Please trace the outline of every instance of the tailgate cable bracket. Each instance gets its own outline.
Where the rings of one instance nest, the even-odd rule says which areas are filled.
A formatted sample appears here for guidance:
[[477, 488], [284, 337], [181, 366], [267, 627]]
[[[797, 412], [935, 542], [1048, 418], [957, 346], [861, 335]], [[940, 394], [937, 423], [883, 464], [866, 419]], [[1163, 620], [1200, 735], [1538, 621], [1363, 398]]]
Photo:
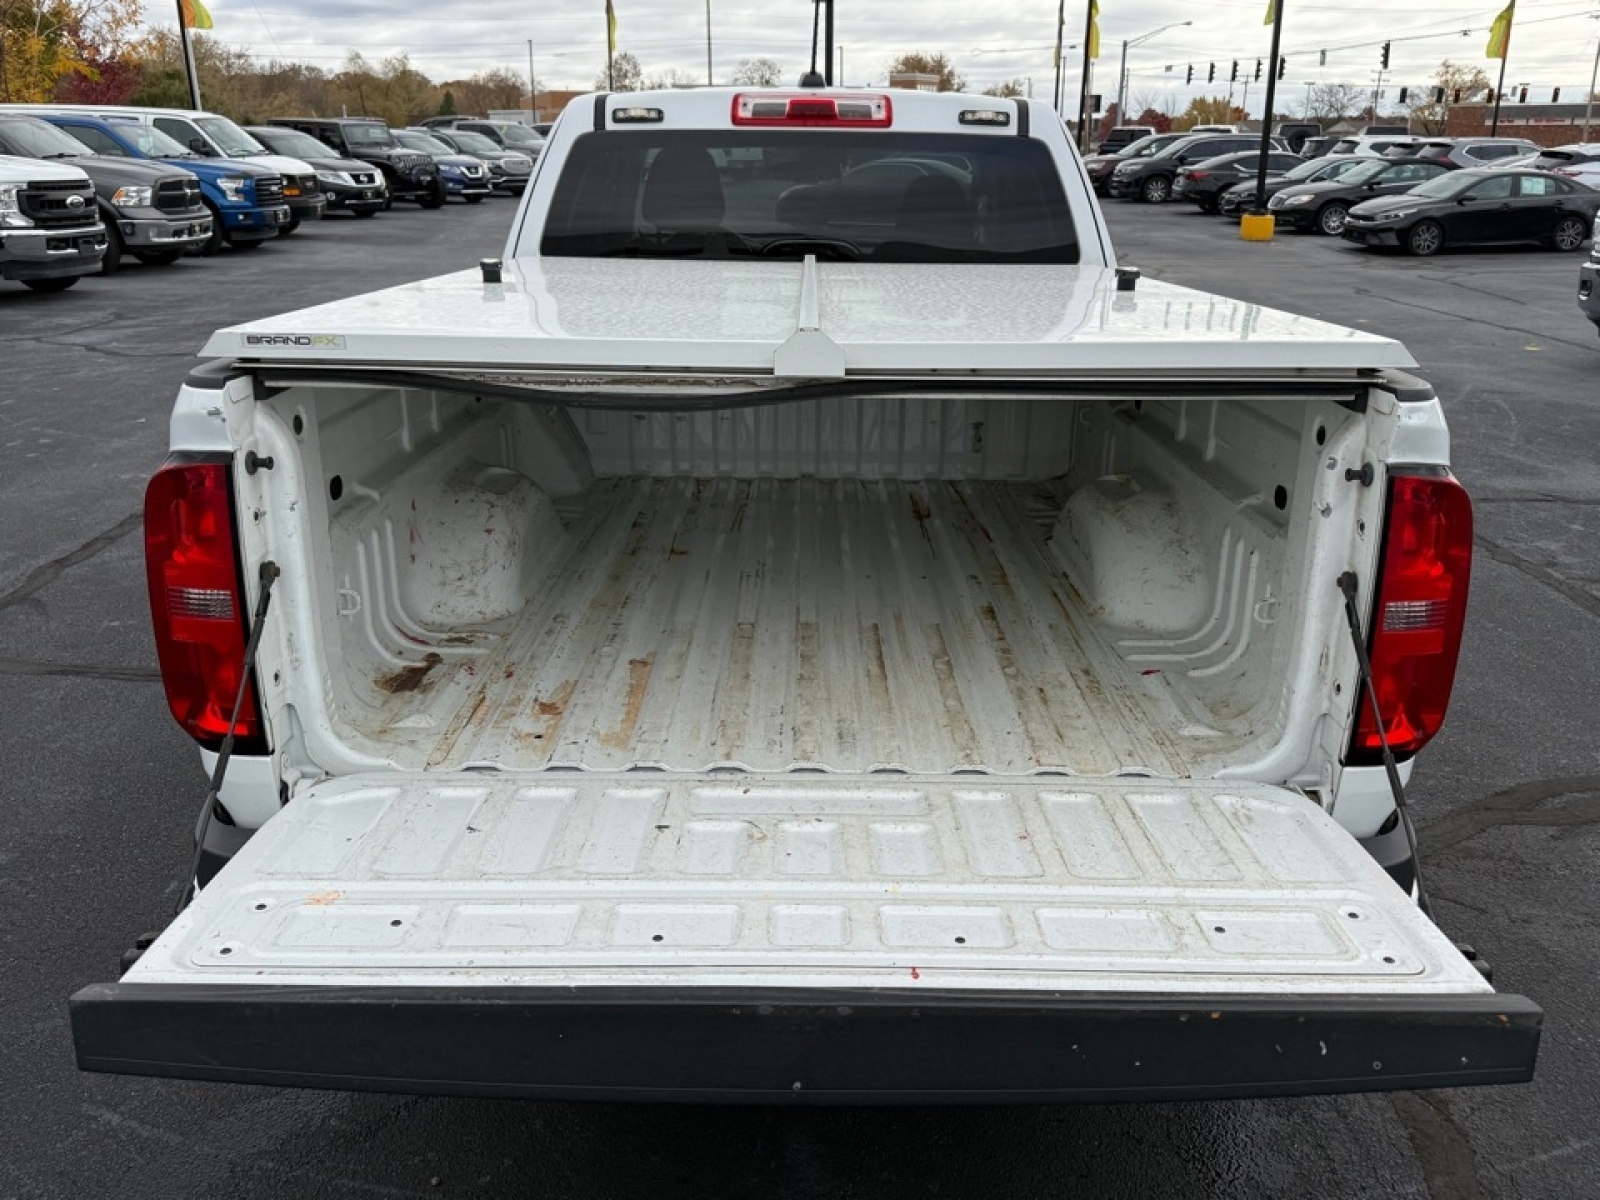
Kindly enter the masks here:
[[206, 794], [200, 824], [196, 834], [196, 846], [187, 883], [180, 895], [177, 911], [182, 912], [194, 894], [208, 830], [213, 818], [231, 826], [235, 822], [220, 800], [220, 792], [231, 758], [237, 727], [247, 690], [254, 675], [255, 663], [269, 607], [273, 585], [281, 573], [280, 568], [270, 560], [262, 563], [259, 569], [259, 593], [246, 644], [239, 687], [236, 693], [228, 732], [222, 741]]
[[1376, 689], [1365, 635], [1357, 606], [1358, 578], [1354, 571], [1346, 571], [1338, 577], [1337, 584], [1342, 594], [1346, 619], [1358, 661], [1359, 674], [1358, 691], [1363, 691], [1369, 699], [1380, 743], [1382, 760], [1412, 860], [1418, 907], [1431, 919], [1432, 913], [1423, 879], [1415, 832], [1409, 817], [1404, 787], [1393, 752], [1390, 746]]

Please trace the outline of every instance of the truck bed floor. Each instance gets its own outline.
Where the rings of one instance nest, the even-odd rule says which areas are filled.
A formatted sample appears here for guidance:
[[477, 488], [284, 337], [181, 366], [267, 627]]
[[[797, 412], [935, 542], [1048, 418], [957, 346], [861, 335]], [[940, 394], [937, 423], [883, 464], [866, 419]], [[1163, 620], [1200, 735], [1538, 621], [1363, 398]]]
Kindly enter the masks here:
[[605, 479], [562, 509], [569, 533], [521, 615], [499, 626], [437, 634], [437, 660], [419, 686], [401, 686], [382, 698], [375, 741], [426, 752], [425, 768], [628, 768], [946, 772], [976, 770], [1012, 775], [1057, 771], [1105, 776], [1121, 772], [1182, 773], [1160, 729], [1171, 717], [1146, 711], [1139, 676], [1100, 635], [1048, 550], [1048, 533], [1064, 497], [1051, 483], [648, 479]]

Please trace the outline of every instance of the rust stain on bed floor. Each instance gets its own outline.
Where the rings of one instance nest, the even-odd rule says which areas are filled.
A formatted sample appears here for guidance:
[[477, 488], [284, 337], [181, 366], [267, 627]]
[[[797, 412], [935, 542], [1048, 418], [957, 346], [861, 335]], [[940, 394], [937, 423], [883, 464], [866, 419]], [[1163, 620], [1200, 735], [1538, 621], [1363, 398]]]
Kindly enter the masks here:
[[421, 663], [401, 669], [376, 681], [376, 686], [382, 690], [393, 694], [415, 692], [422, 684], [428, 675], [442, 660], [439, 654], [429, 652]]
[[640, 714], [644, 698], [653, 668], [653, 655], [645, 658], [629, 660], [629, 689], [621, 727], [614, 732], [602, 734], [600, 739], [604, 744], [616, 748], [626, 746], [632, 739]]

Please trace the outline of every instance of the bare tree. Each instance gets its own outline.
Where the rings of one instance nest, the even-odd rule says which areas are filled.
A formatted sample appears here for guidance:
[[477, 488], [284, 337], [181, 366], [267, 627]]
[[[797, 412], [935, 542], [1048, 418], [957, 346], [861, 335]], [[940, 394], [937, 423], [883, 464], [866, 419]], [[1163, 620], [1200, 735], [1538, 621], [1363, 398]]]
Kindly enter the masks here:
[[732, 84], [743, 86], [768, 87], [779, 85], [782, 76], [780, 65], [773, 59], [766, 57], [740, 58], [732, 77]]
[[1371, 94], [1369, 90], [1355, 85], [1343, 83], [1329, 83], [1315, 86], [1311, 89], [1307, 107], [1307, 117], [1328, 124], [1336, 123], [1346, 117], [1363, 111], [1364, 107], [1370, 104]]
[[1015, 78], [984, 89], [985, 95], [1003, 98], [1018, 98], [1026, 95], [1026, 80], [1021, 78]]
[[642, 90], [644, 86], [644, 77], [642, 68], [637, 58], [629, 52], [622, 51], [614, 55], [609, 80], [607, 71], [603, 66], [596, 78], [595, 85], [596, 90], [605, 90], [609, 89], [621, 92]]

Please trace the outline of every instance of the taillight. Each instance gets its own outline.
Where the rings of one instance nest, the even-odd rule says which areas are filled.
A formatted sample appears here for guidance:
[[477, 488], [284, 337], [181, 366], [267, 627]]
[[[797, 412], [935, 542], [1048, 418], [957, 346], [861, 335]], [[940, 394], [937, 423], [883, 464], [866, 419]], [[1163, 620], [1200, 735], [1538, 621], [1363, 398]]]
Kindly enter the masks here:
[[886, 128], [892, 125], [892, 106], [889, 96], [880, 94], [803, 92], [797, 93], [764, 92], [734, 95], [732, 106], [732, 123], [739, 126], [791, 126], [798, 127], [831, 126], [870, 128]]
[[[1453, 685], [1464, 626], [1472, 551], [1472, 516], [1470, 500], [1460, 483], [1445, 470], [1436, 473], [1395, 475], [1390, 478], [1387, 522], [1369, 645], [1375, 687], [1389, 745], [1396, 755], [1410, 755], [1426, 744], [1442, 725]], [[1381, 761], [1381, 744], [1368, 696], [1358, 696], [1357, 718], [1350, 756], [1351, 763], [1369, 764]]]
[[1200, 171], [1191, 171], [1185, 172], [1185, 179], [1192, 181], [1198, 181], [1207, 177], [1208, 172]]
[[[146, 488], [144, 518], [146, 561], [153, 626], [163, 681], [172, 715], [185, 730], [207, 749], [217, 749], [228, 732], [243, 669], [248, 617], [242, 584], [231, 490], [231, 458], [225, 454], [173, 455], [154, 476]], [[234, 730], [236, 754], [263, 754], [267, 749], [251, 680]]]

